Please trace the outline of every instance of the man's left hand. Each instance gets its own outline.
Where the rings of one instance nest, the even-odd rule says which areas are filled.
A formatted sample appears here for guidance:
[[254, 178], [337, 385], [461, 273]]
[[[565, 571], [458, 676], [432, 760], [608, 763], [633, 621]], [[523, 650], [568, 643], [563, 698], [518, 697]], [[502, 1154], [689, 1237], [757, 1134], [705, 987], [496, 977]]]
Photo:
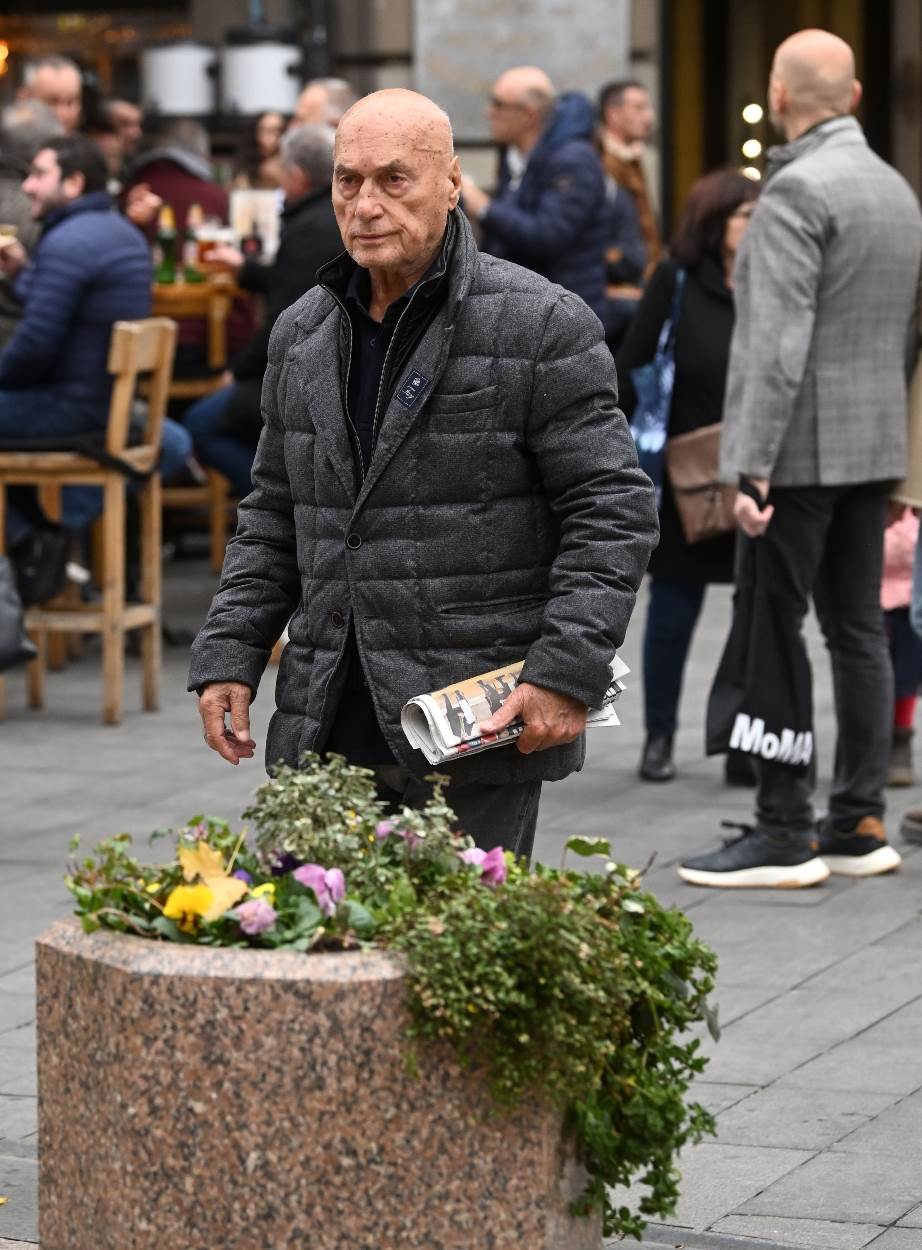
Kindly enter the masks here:
[[[760, 508], [756, 501], [746, 494], [738, 491], [734, 505], [734, 515], [738, 525], [749, 538], [761, 537], [766, 531], [774, 513], [774, 507], [766, 503]], [[770, 481], [763, 479], [747, 479], [760, 495], [763, 500], [767, 500], [770, 486]]]
[[573, 741], [585, 730], [588, 707], [578, 699], [527, 682], [518, 685], [503, 705], [481, 728], [484, 733], [497, 733], [516, 719], [521, 719], [526, 727], [515, 744], [521, 753], [528, 754]]
[[468, 216], [476, 219], [491, 202], [491, 197], [478, 186], [469, 175], [462, 175], [462, 188], [463, 206]]

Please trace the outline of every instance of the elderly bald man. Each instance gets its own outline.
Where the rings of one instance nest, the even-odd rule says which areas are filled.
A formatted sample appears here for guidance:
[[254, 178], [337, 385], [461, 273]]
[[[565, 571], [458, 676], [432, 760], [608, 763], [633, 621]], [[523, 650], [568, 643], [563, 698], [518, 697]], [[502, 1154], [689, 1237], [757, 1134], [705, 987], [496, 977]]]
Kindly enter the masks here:
[[479, 252], [459, 204], [461, 176], [447, 117], [427, 98], [400, 89], [366, 96], [342, 118], [335, 146], [333, 202], [346, 252], [319, 272], [319, 284], [279, 317], [273, 332], [263, 392], [264, 426], [253, 470], [254, 492], [241, 503], [238, 530], [228, 549], [221, 584], [192, 655], [190, 689], [198, 690], [206, 742], [231, 764], [254, 754], [247, 711], [276, 639], [291, 618], [266, 750], [267, 763], [296, 763], [303, 751], [336, 751], [375, 770], [381, 793], [394, 804], [423, 802], [429, 766], [401, 733], [399, 714], [408, 698], [525, 657], [521, 683], [493, 724], [496, 730], [517, 715], [526, 723], [517, 744], [446, 764], [459, 824], [484, 847], [500, 844], [526, 857], [531, 852], [541, 781], [559, 779], [582, 766], [587, 705], [598, 704], [608, 684], [609, 662], [622, 641], [657, 529], [652, 489], [638, 466], [626, 422], [617, 408], [614, 370], [598, 321], [577, 297], [525, 270]]
[[[741, 531], [737, 584], [754, 604], [754, 630], [773, 620], [785, 645], [780, 654], [761, 648], [757, 660], [774, 688], [749, 691], [734, 722], [734, 743], [756, 755], [759, 774], [755, 826], [723, 850], [686, 861], [679, 874], [695, 884], [718, 886], [802, 886], [820, 882], [831, 872], [858, 878], [894, 870], [901, 862], [882, 825], [892, 718], [893, 679], [880, 609], [879, 590], [889, 487], [905, 473], [907, 396], [904, 365], [922, 258], [922, 219], [916, 197], [901, 176], [872, 153], [852, 112], [861, 97], [850, 46], [825, 30], [804, 30], [786, 40], [776, 51], [768, 91], [771, 120], [787, 142], [769, 152], [764, 188], [738, 255], [734, 286], [736, 311], [722, 430], [721, 477], [740, 486], [735, 511]], [[812, 728], [801, 719], [813, 703], [801, 625], [811, 596], [831, 655], [838, 726], [834, 776], [826, 819], [815, 829], [812, 805]], [[777, 750], [798, 711], [803, 751]], [[789, 715], [777, 709], [787, 681]]]
[[607, 322], [606, 263], [610, 213], [600, 159], [593, 142], [597, 116], [588, 98], [577, 91], [557, 96], [549, 76], [538, 67], [526, 66], [507, 70], [495, 81], [487, 110], [493, 138], [503, 151], [496, 194], [491, 198], [469, 178], [463, 178], [464, 209], [481, 222], [483, 250], [525, 266], [581, 296], [603, 322]]

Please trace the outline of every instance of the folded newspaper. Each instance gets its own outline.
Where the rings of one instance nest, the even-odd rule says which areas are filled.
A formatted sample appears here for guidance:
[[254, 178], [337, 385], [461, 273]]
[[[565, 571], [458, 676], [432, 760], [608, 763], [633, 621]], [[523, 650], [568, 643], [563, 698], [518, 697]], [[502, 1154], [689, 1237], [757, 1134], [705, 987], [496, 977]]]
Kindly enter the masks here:
[[[452, 684], [442, 689], [414, 697], [402, 708], [401, 721], [403, 730], [411, 746], [422, 751], [431, 765], [437, 765], [445, 761], [504, 745], [518, 737], [526, 726], [518, 719], [498, 733], [484, 734], [481, 727], [503, 704], [515, 688], [525, 660]], [[587, 727], [620, 725], [613, 706], [625, 687], [620, 679], [631, 671], [616, 655], [611, 665], [612, 679], [600, 707], [588, 709]]]

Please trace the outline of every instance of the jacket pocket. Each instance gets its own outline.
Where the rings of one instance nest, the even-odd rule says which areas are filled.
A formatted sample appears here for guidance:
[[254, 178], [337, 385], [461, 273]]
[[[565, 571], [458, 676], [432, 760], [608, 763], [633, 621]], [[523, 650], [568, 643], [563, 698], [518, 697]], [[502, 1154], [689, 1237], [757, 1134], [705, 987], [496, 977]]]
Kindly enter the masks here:
[[543, 610], [548, 601], [549, 595], [525, 595], [485, 601], [465, 602], [441, 605], [436, 609], [441, 615], [457, 618], [480, 618], [494, 616], [514, 616], [519, 613], [524, 615]]
[[457, 414], [487, 411], [496, 406], [498, 391], [498, 386], [494, 384], [474, 391], [462, 393], [434, 393], [426, 406], [426, 411], [431, 415]]

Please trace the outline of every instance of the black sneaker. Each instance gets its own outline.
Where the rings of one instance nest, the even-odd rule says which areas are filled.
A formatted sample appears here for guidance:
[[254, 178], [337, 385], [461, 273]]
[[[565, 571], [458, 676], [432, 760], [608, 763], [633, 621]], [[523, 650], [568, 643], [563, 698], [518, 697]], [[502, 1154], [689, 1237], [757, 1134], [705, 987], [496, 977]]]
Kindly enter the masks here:
[[828, 878], [831, 871], [817, 853], [817, 843], [813, 832], [772, 835], [754, 827], [722, 822], [723, 827], [743, 829], [741, 836], [726, 841], [720, 850], [687, 860], [677, 868], [679, 876], [690, 884], [722, 888], [800, 888], [819, 884]]
[[853, 831], [843, 832], [828, 828], [819, 830], [820, 854], [833, 874], [854, 877], [863, 877], [877, 875], [893, 871], [899, 868], [902, 862], [901, 856], [888, 842], [883, 823], [875, 817], [868, 816], [860, 820]]
[[16, 575], [18, 592], [24, 607], [40, 605], [57, 596], [63, 589], [67, 581], [67, 564], [70, 557], [72, 538], [68, 531], [59, 526], [49, 523], [30, 531], [26, 537], [10, 548], [9, 556]]

